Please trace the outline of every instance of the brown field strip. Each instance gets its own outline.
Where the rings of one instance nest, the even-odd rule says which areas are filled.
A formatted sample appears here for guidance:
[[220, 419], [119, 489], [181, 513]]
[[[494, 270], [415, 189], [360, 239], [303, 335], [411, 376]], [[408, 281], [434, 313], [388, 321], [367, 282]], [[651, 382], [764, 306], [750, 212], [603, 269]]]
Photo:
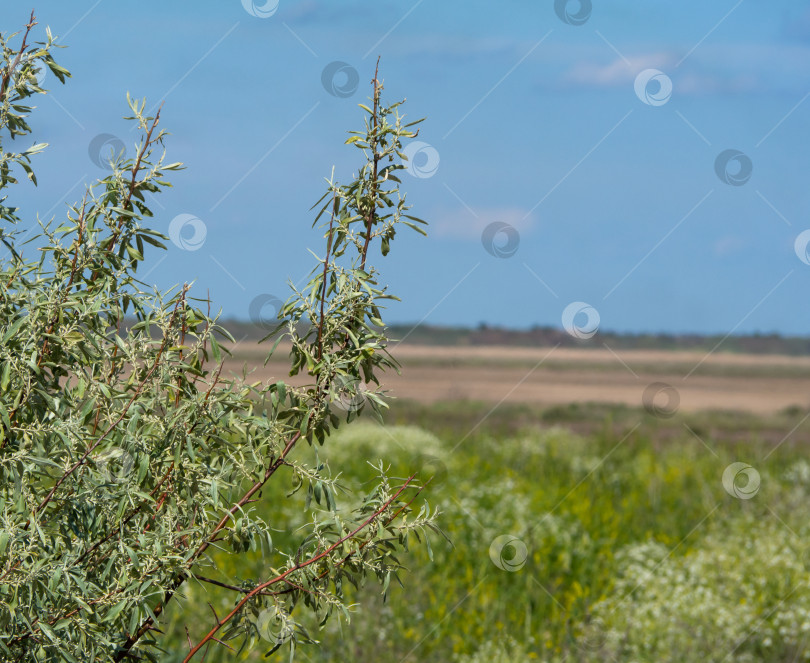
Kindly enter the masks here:
[[[402, 375], [388, 374], [382, 379], [383, 386], [392, 396], [424, 403], [466, 400], [496, 404], [502, 401], [546, 405], [594, 402], [641, 406], [643, 393], [650, 383], [663, 382], [675, 387], [680, 398], [680, 410], [691, 411], [711, 409], [738, 410], [767, 414], [792, 406], [810, 408], [810, 357], [692, 352], [625, 350], [615, 353], [606, 348], [587, 349], [491, 347], [441, 347], [403, 344], [392, 348], [392, 353], [402, 364]], [[306, 383], [306, 377], [288, 378], [287, 348], [281, 345], [265, 367], [266, 346], [245, 342], [234, 348], [234, 356], [226, 362], [224, 374], [241, 372], [243, 365], [252, 371], [249, 381], [273, 381], [281, 379], [296, 384]]]

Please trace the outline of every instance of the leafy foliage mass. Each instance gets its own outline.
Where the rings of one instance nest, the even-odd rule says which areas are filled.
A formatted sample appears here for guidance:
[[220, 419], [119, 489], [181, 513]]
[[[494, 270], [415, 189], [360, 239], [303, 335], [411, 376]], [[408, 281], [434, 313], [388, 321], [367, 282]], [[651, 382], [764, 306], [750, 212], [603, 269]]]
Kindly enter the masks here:
[[[305, 289], [295, 292], [284, 308], [281, 324], [292, 345], [292, 373], [305, 372], [312, 378], [305, 387], [226, 380], [220, 376], [224, 333], [204, 301], [193, 299], [188, 285], [162, 293], [137, 279], [137, 269], [166, 237], [142, 224], [152, 215], [147, 200], [169, 186], [167, 175], [183, 166], [164, 159], [160, 113], [147, 115], [144, 102], [128, 98], [131, 117], [142, 133], [134, 158], [110, 154], [110, 174], [86, 190], [61, 224], [41, 221], [38, 233], [23, 238], [17, 209], [7, 204], [8, 191], [20, 171], [36, 184], [30, 158], [46, 146], [39, 144], [18, 152], [7, 150], [29, 136], [30, 97], [44, 93], [35, 75], [45, 66], [63, 83], [70, 74], [53, 60], [54, 39], [30, 45], [33, 14], [18, 48], [10, 46], [16, 35], [1, 36], [0, 139], [0, 237], [6, 250], [0, 266], [0, 659], [20, 661], [121, 660], [129, 655], [160, 660], [160, 626], [190, 583], [206, 583], [213, 550], [272, 552], [278, 564], [228, 588], [234, 595], [229, 612], [209, 614], [210, 626], [194, 645], [189, 637], [184, 660], [234, 639], [243, 646], [261, 637], [274, 649], [312, 640], [296, 615], [309, 612], [322, 624], [333, 614], [347, 614], [343, 587], [375, 576], [386, 589], [401, 567], [395, 552], [436, 526], [429, 507], [412, 507], [420, 489], [413, 477], [393, 483], [380, 461], [372, 487], [350, 510], [337, 506], [340, 489], [326, 465], [300, 444], [324, 443], [330, 431], [367, 407], [378, 413], [386, 405], [382, 394], [364, 384], [377, 384], [376, 371], [397, 366], [388, 353], [380, 308], [388, 295], [366, 259], [377, 244], [385, 256], [401, 222], [418, 229], [421, 222], [409, 216], [394, 173], [402, 167], [401, 140], [413, 136], [393, 106], [380, 105], [381, 85], [376, 75], [365, 127], [347, 140], [363, 151], [365, 163], [347, 187], [330, 180], [324, 206], [326, 249]], [[270, 478], [306, 491], [309, 520], [288, 548], [274, 548], [272, 518], [259, 518], [254, 508]]]

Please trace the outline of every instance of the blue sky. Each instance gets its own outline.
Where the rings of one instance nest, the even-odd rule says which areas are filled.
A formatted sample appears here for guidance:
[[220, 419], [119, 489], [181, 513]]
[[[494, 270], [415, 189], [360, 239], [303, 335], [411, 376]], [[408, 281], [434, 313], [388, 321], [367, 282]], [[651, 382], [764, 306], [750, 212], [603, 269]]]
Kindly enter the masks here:
[[[407, 1], [243, 0], [119, 3], [112, 0], [44, 1], [35, 4], [42, 34], [47, 24], [66, 46], [57, 59], [74, 74], [65, 87], [48, 74], [33, 122], [36, 138], [51, 144], [36, 163], [40, 184], [19, 186], [13, 194], [25, 218], [58, 216], [81, 195], [83, 183], [105, 176], [88, 151], [100, 133], [116, 136], [133, 152], [136, 135], [124, 120], [126, 91], [153, 104], [165, 99], [161, 125], [170, 132], [167, 157], [188, 167], [173, 177], [174, 188], [153, 201], [154, 227], [166, 233], [192, 219], [166, 254], [155, 252], [140, 272], [162, 287], [191, 280], [198, 296], [208, 292], [227, 317], [248, 318], [251, 302], [262, 295], [287, 298], [287, 281], [300, 282], [314, 264], [307, 248], [322, 250], [309, 208], [321, 195], [333, 164], [339, 180], [348, 181], [360, 154], [343, 144], [348, 130], [359, 128], [377, 54], [389, 102], [407, 96], [405, 111], [411, 118], [427, 117], [413, 150], [415, 170], [402, 180], [415, 214], [431, 222], [429, 238], [403, 232], [379, 268], [402, 303], [389, 306], [388, 322], [524, 327], [562, 324], [563, 313], [579, 301], [596, 311], [602, 329], [619, 331], [807, 334], [810, 330], [808, 233], [810, 226], [810, 10], [805, 2], [778, 0], [555, 2], [504, 0], [498, 3]], [[23, 25], [31, 8], [4, 0], [1, 30], [7, 34]], [[359, 88], [334, 95], [322, 84], [323, 71], [333, 62], [346, 63], [332, 80], [339, 93], [357, 72]]]

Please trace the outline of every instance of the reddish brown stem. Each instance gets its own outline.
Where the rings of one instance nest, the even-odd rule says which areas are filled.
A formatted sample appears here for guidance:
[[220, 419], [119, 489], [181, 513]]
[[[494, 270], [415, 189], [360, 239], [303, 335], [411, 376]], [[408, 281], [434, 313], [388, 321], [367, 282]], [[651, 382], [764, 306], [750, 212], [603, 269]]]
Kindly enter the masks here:
[[373, 81], [374, 90], [373, 103], [372, 125], [373, 127], [370, 145], [373, 155], [372, 175], [371, 186], [371, 208], [367, 216], [365, 239], [361, 257], [361, 263], [360, 268], [364, 270], [373, 227], [376, 217], [376, 196], [379, 158], [377, 150], [378, 115], [380, 95], [382, 87], [378, 79], [379, 57], [378, 58]]
[[0, 103], [4, 103], [8, 84], [12, 76], [14, 71], [18, 65], [27, 46], [27, 39], [31, 30], [37, 23], [35, 16], [34, 10], [32, 10], [29, 21], [26, 25], [26, 29], [21, 46], [13, 62], [3, 75], [0, 81]]
[[[181, 307], [183, 311], [180, 343], [181, 349], [184, 344], [187, 330], [186, 303], [186, 293], [188, 290], [188, 285], [186, 284], [181, 295]], [[178, 408], [180, 403], [180, 394], [182, 387], [182, 379], [180, 375], [177, 376], [177, 390], [175, 396], [175, 408]], [[179, 353], [179, 359], [182, 363], [183, 356], [183, 352], [180, 348]]]
[[[140, 394], [146, 384], [157, 367], [166, 347], [169, 337], [165, 337], [152, 365], [138, 386], [122, 412], [119, 416], [104, 432], [94, 443], [90, 445], [86, 451], [56, 482], [46, 497], [34, 511], [33, 517], [40, 513], [50, 501], [57, 490], [65, 480], [71, 476], [75, 470], [83, 464], [91, 452], [98, 447], [101, 443], [120, 423], [125, 417], [129, 410]], [[172, 317], [172, 321], [177, 313], [177, 306], [176, 305]], [[30, 518], [26, 525], [26, 530], [31, 522]]]
[[[146, 153], [153, 143], [152, 134], [158, 124], [163, 103], [161, 103], [147, 131], [144, 143], [137, 155], [131, 169], [131, 179], [123, 202], [121, 208], [126, 211], [130, 206], [133, 193], [138, 184], [136, 180], [143, 159]], [[112, 236], [107, 250], [112, 253], [119, 238], [125, 222], [126, 216], [121, 216], [116, 230]], [[93, 278], [95, 281], [96, 275]]]
[[56, 311], [47, 328], [41, 349], [38, 354], [36, 365], [39, 367], [47, 354], [48, 344], [48, 340], [47, 335], [52, 334], [59, 320], [59, 314], [73, 284], [77, 270], [78, 257], [82, 242], [87, 198], [87, 192], [85, 192], [82, 202], [81, 212], [78, 219], [78, 236], [76, 242], [76, 247], [72, 262], [70, 275], [68, 281], [56, 306]]
[[248, 593], [244, 598], [240, 600], [229, 614], [215, 625], [189, 653], [183, 660], [183, 663], [187, 663], [205, 644], [212, 640], [221, 627], [232, 619], [244, 606], [249, 600], [268, 587], [285, 580], [292, 573], [315, 563], [327, 556], [346, 541], [354, 537], [382, 514], [399, 496], [407, 487], [412, 479], [408, 479], [392, 497], [376, 510], [360, 525], [352, 531], [339, 539], [319, 554], [303, 562], [300, 562], [284, 572], [259, 585]]
[[[80, 564], [84, 560], [102, 545], [108, 541], [121, 530], [116, 528], [103, 538], [94, 544], [77, 559], [76, 564]], [[150, 492], [150, 496], [154, 496], [168, 478], [173, 468], [173, 463], [167, 470], [164, 475]], [[120, 528], [122, 528], [128, 524], [130, 520], [138, 514], [143, 507], [143, 503], [134, 509], [121, 521]], [[159, 511], [162, 504], [162, 498], [155, 511]]]
[[322, 286], [320, 306], [320, 311], [317, 335], [318, 353], [317, 358], [319, 362], [323, 355], [323, 329], [325, 321], [324, 316], [324, 311], [327, 289], [327, 283], [328, 269], [333, 239], [333, 228], [335, 215], [337, 211], [337, 195], [333, 192], [332, 210], [329, 227], [326, 254], [324, 260], [324, 266], [322, 278], [323, 281]]
[[[197, 549], [187, 560], [186, 564], [189, 569], [212, 543], [215, 537], [225, 526], [234, 514], [246, 504], [264, 485], [281, 465], [284, 464], [285, 459], [302, 435], [299, 431], [289, 441], [279, 456], [268, 468], [265, 473], [226, 514], [218, 523]], [[121, 661], [144, 634], [152, 628], [154, 622], [151, 617], [145, 620], [135, 633], [128, 637], [114, 660]], [[163, 601], [154, 608], [153, 613], [158, 618], [177, 590], [189, 577], [187, 573], [181, 573], [175, 581]]]

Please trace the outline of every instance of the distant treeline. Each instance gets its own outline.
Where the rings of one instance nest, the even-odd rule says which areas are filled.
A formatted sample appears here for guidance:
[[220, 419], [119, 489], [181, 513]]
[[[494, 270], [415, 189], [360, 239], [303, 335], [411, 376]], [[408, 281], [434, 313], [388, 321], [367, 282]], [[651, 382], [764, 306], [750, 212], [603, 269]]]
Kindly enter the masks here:
[[[550, 327], [536, 327], [525, 330], [518, 330], [480, 325], [474, 328], [422, 325], [394, 325], [389, 328], [389, 337], [395, 340], [404, 340], [409, 343], [424, 345], [453, 346], [485, 346], [489, 345], [508, 346], [543, 347], [558, 345], [565, 347], [602, 347], [605, 343], [612, 349], [685, 350], [711, 350], [720, 343], [719, 351], [760, 354], [810, 355], [810, 337], [787, 337], [775, 334], [731, 335], [726, 338], [722, 335], [648, 333], [642, 334], [598, 332], [592, 338], [585, 340], [576, 339], [561, 329]], [[233, 320], [225, 320], [220, 323], [238, 340], [257, 340], [268, 334], [268, 329], [255, 323]]]

